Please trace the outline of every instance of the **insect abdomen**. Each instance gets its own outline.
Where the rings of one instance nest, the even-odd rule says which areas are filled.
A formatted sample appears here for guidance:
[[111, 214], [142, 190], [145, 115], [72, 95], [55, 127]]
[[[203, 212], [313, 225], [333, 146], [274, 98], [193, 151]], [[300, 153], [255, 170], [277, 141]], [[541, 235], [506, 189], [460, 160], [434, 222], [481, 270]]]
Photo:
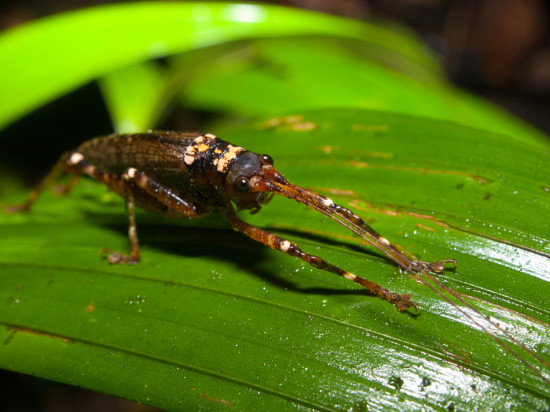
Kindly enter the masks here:
[[184, 161], [185, 149], [199, 134], [195, 133], [190, 134], [171, 132], [157, 132], [153, 133], [119, 135], [112, 135], [93, 139], [82, 144], [76, 151], [82, 154], [88, 162], [105, 172], [120, 175], [129, 167], [133, 167], [149, 174], [159, 171], [164, 170], [174, 173], [186, 173], [187, 166]]
[[[123, 197], [124, 186], [120, 178], [130, 168], [137, 170], [201, 210], [207, 211], [225, 205], [224, 183], [227, 172], [234, 159], [246, 149], [233, 145], [210, 134], [171, 132], [153, 132], [144, 134], [112, 135], [91, 140], [82, 144], [76, 151], [90, 164], [103, 173], [101, 181]], [[147, 202], [147, 209], [151, 210], [155, 201], [142, 194], [135, 192], [137, 203], [143, 206]]]

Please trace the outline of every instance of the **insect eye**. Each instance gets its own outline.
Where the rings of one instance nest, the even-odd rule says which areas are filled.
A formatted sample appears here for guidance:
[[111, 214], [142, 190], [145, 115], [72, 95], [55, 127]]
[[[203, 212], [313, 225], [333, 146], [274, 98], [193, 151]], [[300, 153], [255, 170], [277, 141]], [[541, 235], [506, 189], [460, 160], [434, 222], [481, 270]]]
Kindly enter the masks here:
[[266, 154], [259, 156], [259, 159], [263, 166], [264, 165], [273, 165], [273, 160], [271, 156]]
[[250, 187], [249, 186], [249, 180], [245, 177], [240, 177], [236, 179], [235, 184], [236, 189], [241, 192], [248, 192]]

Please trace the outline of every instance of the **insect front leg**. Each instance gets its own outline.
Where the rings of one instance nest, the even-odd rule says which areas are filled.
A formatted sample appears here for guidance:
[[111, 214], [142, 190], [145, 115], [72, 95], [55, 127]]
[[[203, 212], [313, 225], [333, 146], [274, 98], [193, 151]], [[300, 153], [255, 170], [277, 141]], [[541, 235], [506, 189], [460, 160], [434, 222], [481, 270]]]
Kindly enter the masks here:
[[396, 263], [409, 273], [417, 273], [423, 270], [431, 271], [437, 273], [441, 273], [445, 269], [445, 264], [450, 264], [456, 268], [457, 266], [456, 260], [452, 259], [443, 259], [432, 263], [409, 258], [386, 238], [381, 235], [377, 232], [361, 218], [353, 213], [352, 211], [342, 206], [334, 204], [335, 211], [340, 215], [345, 217], [364, 230], [371, 235], [374, 241], [379, 245], [386, 248], [381, 250], [390, 257]]
[[[377, 232], [360, 217], [353, 213], [351, 210], [336, 204], [330, 199], [314, 192], [299, 188], [319, 204], [327, 208], [328, 210], [342, 218], [344, 226], [348, 223], [357, 228], [362, 229], [363, 233], [353, 231], [365, 239], [373, 246], [385, 254], [404, 270], [410, 273], [418, 273], [424, 270], [440, 273], [446, 268], [445, 264], [450, 264], [456, 268], [457, 264], [455, 259], [443, 259], [432, 263], [409, 258], [386, 238], [381, 235]], [[349, 227], [352, 231], [354, 227]]]
[[301, 250], [298, 245], [255, 226], [249, 224], [238, 218], [232, 207], [227, 213], [228, 220], [234, 228], [256, 241], [291, 256], [297, 257], [317, 268], [338, 275], [354, 282], [366, 288], [373, 294], [395, 305], [401, 312], [409, 307], [416, 307], [409, 294], [402, 294], [393, 293], [374, 282], [362, 278], [356, 275], [339, 268], [332, 264], [317, 256], [309, 254]]

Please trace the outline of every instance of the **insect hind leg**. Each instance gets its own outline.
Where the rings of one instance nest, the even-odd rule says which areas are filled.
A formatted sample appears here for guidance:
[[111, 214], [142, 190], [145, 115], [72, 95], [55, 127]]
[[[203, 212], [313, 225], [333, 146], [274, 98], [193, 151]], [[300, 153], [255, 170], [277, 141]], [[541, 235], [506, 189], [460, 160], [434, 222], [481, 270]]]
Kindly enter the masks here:
[[352, 281], [364, 287], [373, 294], [395, 305], [398, 310], [402, 311], [410, 307], [416, 308], [416, 303], [411, 300], [411, 294], [399, 294], [391, 292], [387, 289], [382, 287], [376, 283], [341, 269], [319, 257], [302, 251], [297, 244], [291, 242], [255, 226], [249, 224], [238, 218], [234, 210], [230, 209], [227, 214], [228, 220], [234, 228], [256, 241], [291, 256], [298, 257], [316, 268], [327, 271]]

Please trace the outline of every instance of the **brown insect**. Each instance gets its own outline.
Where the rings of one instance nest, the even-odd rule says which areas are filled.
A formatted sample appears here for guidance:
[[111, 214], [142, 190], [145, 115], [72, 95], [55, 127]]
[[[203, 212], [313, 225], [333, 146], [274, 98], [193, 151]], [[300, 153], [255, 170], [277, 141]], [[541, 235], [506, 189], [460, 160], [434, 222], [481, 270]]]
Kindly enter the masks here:
[[428, 271], [439, 273], [445, 269], [445, 264], [457, 265], [453, 259], [446, 259], [431, 263], [411, 259], [374, 230], [350, 210], [334, 203], [331, 199], [288, 182], [273, 166], [273, 159], [268, 155], [260, 155], [222, 140], [211, 134], [171, 132], [151, 132], [141, 134], [113, 135], [93, 139], [84, 143], [75, 151], [64, 154], [51, 172], [23, 205], [10, 207], [10, 211], [27, 211], [40, 193], [64, 172], [88, 176], [103, 183], [119, 195], [128, 199], [130, 254], [111, 253], [107, 259], [112, 263], [137, 263], [140, 256], [134, 209], [135, 204], [148, 211], [166, 216], [194, 218], [204, 216], [215, 210], [224, 212], [229, 222], [236, 230], [269, 247], [299, 258], [317, 268], [336, 274], [365, 287], [372, 293], [392, 303], [401, 311], [409, 307], [416, 307], [409, 294], [393, 293], [373, 282], [341, 269], [317, 256], [304, 252], [294, 243], [245, 222], [238, 217], [235, 210], [250, 209], [254, 214], [276, 194], [298, 201], [326, 215], [359, 236], [388, 257], [402, 269], [413, 274]]

